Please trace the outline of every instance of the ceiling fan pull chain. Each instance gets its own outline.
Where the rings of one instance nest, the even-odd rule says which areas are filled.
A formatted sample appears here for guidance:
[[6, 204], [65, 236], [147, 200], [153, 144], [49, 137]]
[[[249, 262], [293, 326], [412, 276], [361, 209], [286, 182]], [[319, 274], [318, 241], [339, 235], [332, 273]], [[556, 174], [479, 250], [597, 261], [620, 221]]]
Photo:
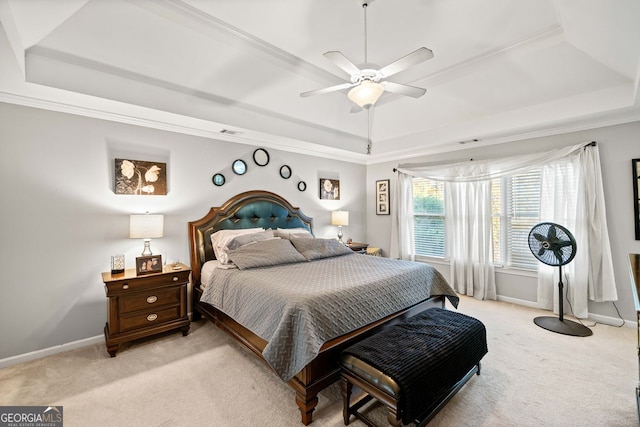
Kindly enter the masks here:
[[368, 47], [367, 42], [367, 13], [366, 13], [368, 5], [368, 4], [367, 0], [363, 1], [364, 17], [364, 63], [368, 63], [368, 58], [367, 51]]

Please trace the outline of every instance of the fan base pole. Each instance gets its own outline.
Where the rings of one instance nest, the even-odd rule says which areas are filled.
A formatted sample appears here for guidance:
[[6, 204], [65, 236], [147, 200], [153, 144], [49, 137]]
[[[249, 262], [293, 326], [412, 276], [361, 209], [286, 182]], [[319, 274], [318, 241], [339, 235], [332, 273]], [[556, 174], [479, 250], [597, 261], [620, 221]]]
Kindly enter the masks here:
[[534, 318], [534, 323], [540, 327], [558, 333], [571, 336], [586, 337], [592, 335], [592, 330], [583, 325], [572, 321], [565, 320], [561, 320], [555, 317], [543, 316], [545, 317], [538, 317]]

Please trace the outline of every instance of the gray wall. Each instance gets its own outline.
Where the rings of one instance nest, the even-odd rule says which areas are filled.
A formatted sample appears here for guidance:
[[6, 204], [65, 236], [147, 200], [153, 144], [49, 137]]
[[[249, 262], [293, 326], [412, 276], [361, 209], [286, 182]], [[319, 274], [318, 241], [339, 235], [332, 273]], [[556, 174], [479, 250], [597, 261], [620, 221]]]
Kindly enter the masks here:
[[[628, 124], [520, 141], [507, 144], [473, 148], [452, 152], [368, 166], [366, 183], [367, 193], [367, 221], [368, 229], [367, 240], [371, 245], [383, 248], [384, 253], [389, 254], [391, 223], [391, 216], [376, 216], [374, 208], [374, 189], [376, 179], [392, 179], [392, 190], [395, 184], [395, 174], [392, 170], [398, 163], [421, 162], [447, 163], [475, 159], [484, 159], [496, 156], [506, 156], [545, 150], [584, 142], [597, 141], [600, 154], [607, 211], [607, 220], [610, 236], [619, 301], [617, 305], [624, 319], [635, 321], [636, 317], [633, 305], [628, 267], [628, 253], [640, 253], [640, 241], [635, 241], [631, 159], [640, 158], [640, 121]], [[504, 299], [535, 303], [536, 297], [536, 282], [535, 277], [498, 272], [496, 277], [498, 295]], [[618, 317], [612, 303], [589, 303], [589, 312], [603, 316]], [[448, 277], [448, 265], [440, 263], [434, 265]]]
[[[218, 206], [237, 193], [258, 189], [278, 193], [313, 218], [316, 235], [320, 237], [335, 237], [338, 231], [330, 223], [330, 211], [341, 208], [350, 211], [350, 225], [344, 228], [345, 235], [361, 242], [366, 236], [365, 207], [366, 196], [361, 190], [366, 174], [366, 166], [268, 149], [272, 161], [265, 167], [257, 167], [251, 159], [255, 146], [237, 144], [54, 112], [0, 103], [0, 200], [0, 260], [0, 359], [100, 335], [106, 321], [106, 301], [100, 272], [110, 270], [110, 255], [125, 253], [127, 268], [133, 268], [135, 258], [142, 250], [142, 241], [127, 238], [129, 214], [149, 212], [165, 214], [165, 237], [151, 242], [152, 250], [170, 262], [176, 260], [189, 264], [187, 223], [205, 216], [211, 206]], [[139, 196], [117, 195], [113, 193], [114, 157], [167, 162], [168, 196]], [[341, 201], [319, 201], [318, 181], [322, 176], [341, 180]], [[250, 168], [245, 176], [235, 176], [230, 170], [231, 161], [243, 158]], [[228, 182], [222, 187], [215, 187], [211, 182], [212, 174], [223, 171]], [[280, 179], [278, 171], [282, 164], [288, 164], [294, 173], [291, 180]], [[307, 192], [298, 192], [296, 184], [300, 178], [308, 184]]]

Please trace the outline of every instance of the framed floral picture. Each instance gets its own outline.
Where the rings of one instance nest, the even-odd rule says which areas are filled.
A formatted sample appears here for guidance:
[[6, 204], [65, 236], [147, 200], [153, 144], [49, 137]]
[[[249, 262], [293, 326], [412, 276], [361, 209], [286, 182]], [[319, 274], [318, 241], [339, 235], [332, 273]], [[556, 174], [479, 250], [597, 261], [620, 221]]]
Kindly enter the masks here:
[[376, 215], [390, 215], [390, 189], [389, 191], [390, 180], [377, 180], [376, 183]]
[[119, 159], [115, 158], [115, 194], [142, 195], [167, 195], [166, 163], [124, 159]]

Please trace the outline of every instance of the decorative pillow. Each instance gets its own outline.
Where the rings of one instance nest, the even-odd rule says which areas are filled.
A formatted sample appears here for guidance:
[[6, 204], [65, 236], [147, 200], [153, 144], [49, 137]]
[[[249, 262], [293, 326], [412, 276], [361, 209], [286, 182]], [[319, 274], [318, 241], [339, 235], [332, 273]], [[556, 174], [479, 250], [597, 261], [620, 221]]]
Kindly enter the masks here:
[[314, 238], [310, 231], [305, 228], [297, 228], [285, 229], [279, 228], [275, 230], [274, 235], [281, 238], [285, 239], [289, 239], [293, 237], [300, 238]]
[[215, 256], [222, 264], [226, 264], [228, 261], [226, 255], [226, 249], [224, 249], [228, 242], [232, 240], [236, 236], [261, 232], [265, 230], [261, 228], [252, 228], [248, 229], [238, 229], [220, 230], [212, 234], [211, 237], [212, 244]]
[[285, 239], [270, 239], [268, 240], [258, 241], [252, 244], [242, 246], [236, 249], [228, 251], [228, 257], [240, 270], [259, 267], [272, 266], [283, 264], [302, 262], [306, 262], [306, 259], [292, 246], [291, 242]]
[[226, 245], [226, 250], [231, 250], [236, 249], [247, 244], [255, 243], [256, 242], [275, 238], [274, 235], [273, 230], [269, 229], [258, 233], [246, 234], [233, 237]]
[[345, 255], [354, 253], [351, 249], [334, 239], [325, 239], [315, 238], [311, 239], [305, 238], [292, 238], [291, 242], [300, 253], [309, 261], [313, 260]]

